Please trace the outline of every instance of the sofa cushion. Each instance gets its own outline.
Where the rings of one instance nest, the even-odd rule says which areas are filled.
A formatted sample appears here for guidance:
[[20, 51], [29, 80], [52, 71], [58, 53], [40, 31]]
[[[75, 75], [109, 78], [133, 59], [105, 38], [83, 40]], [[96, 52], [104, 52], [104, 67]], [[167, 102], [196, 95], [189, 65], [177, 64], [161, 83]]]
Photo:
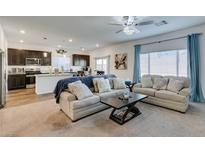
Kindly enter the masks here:
[[171, 76], [163, 76], [166, 78], [172, 79], [179, 80], [184, 82], [184, 88], [189, 88], [189, 79], [187, 77], [183, 77]]
[[116, 96], [116, 92], [112, 91], [108, 92], [102, 93], [94, 93], [94, 95], [96, 95], [100, 97], [102, 100], [102, 98], [115, 97]]
[[71, 93], [77, 97], [79, 99], [77, 100], [85, 99], [85, 98], [93, 96], [93, 94], [90, 90], [86, 85], [81, 83], [82, 84], [79, 84], [69, 85], [69, 89], [72, 89]]
[[96, 92], [100, 91], [98, 89], [97, 81], [100, 80], [105, 79], [103, 78], [95, 78], [93, 79], [94, 91]]
[[152, 78], [150, 77], [144, 77], [146, 76], [142, 77], [141, 81], [143, 89], [144, 88], [152, 88], [153, 86]]
[[67, 90], [72, 93], [73, 89], [72, 90], [73, 85], [80, 84], [81, 84], [83, 83], [79, 80], [68, 84], [68, 89]]
[[186, 97], [189, 96], [190, 92], [190, 89], [188, 88], [183, 88], [179, 93], [179, 95], [186, 96]]
[[181, 95], [179, 95], [174, 92], [173, 92], [166, 90], [160, 90], [155, 92], [155, 97], [158, 97], [159, 98], [173, 101], [185, 103], [186, 101], [186, 97]]
[[135, 87], [134, 92], [143, 94], [151, 96], [155, 96], [155, 92], [158, 90], [151, 88], [136, 88]]
[[168, 78], [155, 78], [154, 81], [153, 88], [159, 90], [165, 90], [167, 88], [168, 80], [169, 82]]
[[111, 89], [114, 89], [114, 81], [113, 83], [114, 78], [108, 78], [110, 85]]
[[108, 79], [104, 79], [100, 80], [97, 80], [97, 85], [99, 93], [107, 92], [111, 91], [110, 84]]
[[65, 91], [61, 93], [60, 98], [66, 101], [70, 101], [69, 102], [77, 100], [75, 95], [74, 95], [67, 91]]
[[127, 88], [123, 89], [117, 89], [111, 90], [116, 93], [117, 96], [121, 95], [125, 93], [129, 92], [131, 91]]
[[180, 80], [172, 79], [172, 77], [169, 81], [167, 88], [167, 90], [171, 91], [172, 92], [179, 93], [179, 92], [184, 86], [184, 81]]
[[142, 78], [145, 77], [151, 77], [152, 81], [153, 83], [154, 81], [154, 79], [157, 78], [162, 78], [164, 76], [159, 75], [155, 75], [145, 74], [147, 75], [143, 75]]
[[89, 97], [81, 100], [72, 101], [71, 104], [71, 108], [74, 109], [78, 109], [90, 106], [91, 105], [95, 104], [100, 102], [100, 97], [95, 95], [91, 96], [93, 97]]
[[125, 89], [126, 88], [125, 81], [121, 79], [117, 78], [115, 78], [114, 80], [113, 78], [114, 88], [115, 89]]
[[129, 92], [129, 89], [119, 89], [115, 90], [112, 90], [108, 92], [102, 93], [94, 93], [94, 95], [100, 96], [101, 100], [102, 98], [115, 97], [121, 95], [126, 92]]

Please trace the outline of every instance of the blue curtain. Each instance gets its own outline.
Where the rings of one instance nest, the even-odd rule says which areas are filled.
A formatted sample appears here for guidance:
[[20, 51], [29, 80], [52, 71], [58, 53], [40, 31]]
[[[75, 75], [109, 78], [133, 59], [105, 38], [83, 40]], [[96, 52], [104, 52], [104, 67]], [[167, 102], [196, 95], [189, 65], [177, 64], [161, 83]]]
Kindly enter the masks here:
[[134, 70], [133, 81], [137, 83], [139, 83], [141, 80], [141, 76], [140, 63], [140, 59], [141, 45], [135, 45], [134, 48], [135, 46], [134, 57]]
[[199, 34], [192, 34], [187, 36], [187, 42], [188, 48], [187, 46], [188, 52], [188, 65], [189, 69], [190, 83], [190, 101], [197, 102], [204, 102], [204, 97], [202, 91], [201, 83], [200, 72], [200, 59], [199, 42]]

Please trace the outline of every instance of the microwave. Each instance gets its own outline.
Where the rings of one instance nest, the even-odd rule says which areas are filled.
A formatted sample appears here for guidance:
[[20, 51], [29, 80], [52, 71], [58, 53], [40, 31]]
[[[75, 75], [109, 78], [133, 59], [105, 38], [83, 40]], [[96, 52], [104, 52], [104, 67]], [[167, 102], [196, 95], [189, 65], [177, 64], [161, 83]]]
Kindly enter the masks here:
[[41, 59], [37, 58], [26, 58], [26, 65], [41, 65]]

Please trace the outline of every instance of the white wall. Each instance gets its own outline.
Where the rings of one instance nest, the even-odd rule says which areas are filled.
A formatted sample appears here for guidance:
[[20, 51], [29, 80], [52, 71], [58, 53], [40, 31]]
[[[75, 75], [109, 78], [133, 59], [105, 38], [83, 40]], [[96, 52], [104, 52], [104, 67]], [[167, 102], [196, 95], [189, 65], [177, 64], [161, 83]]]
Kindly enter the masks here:
[[[205, 62], [205, 25], [202, 25], [194, 27], [185, 29], [173, 32], [164, 34], [139, 40], [127, 42], [110, 46], [108, 47], [102, 48], [92, 51], [89, 52], [91, 56], [91, 66], [94, 70], [95, 66], [95, 62], [94, 61], [95, 57], [107, 56], [109, 55], [111, 56], [110, 67], [110, 73], [112, 73], [123, 79], [132, 79], [133, 77], [134, 61], [134, 45], [139, 44], [149, 43], [155, 41], [159, 41], [161, 40], [174, 38], [189, 35], [187, 34], [198, 33], [202, 33], [204, 34], [200, 36], [201, 66], [201, 72], [202, 86], [204, 94], [205, 96], [205, 68], [204, 70]], [[159, 43], [145, 46], [142, 46], [142, 52], [159, 51], [165, 50], [180, 49], [186, 48], [186, 39], [181, 39], [177, 40], [173, 40], [173, 41]], [[128, 69], [126, 70], [116, 70], [114, 67], [114, 55], [117, 53], [127, 53], [128, 55]]]

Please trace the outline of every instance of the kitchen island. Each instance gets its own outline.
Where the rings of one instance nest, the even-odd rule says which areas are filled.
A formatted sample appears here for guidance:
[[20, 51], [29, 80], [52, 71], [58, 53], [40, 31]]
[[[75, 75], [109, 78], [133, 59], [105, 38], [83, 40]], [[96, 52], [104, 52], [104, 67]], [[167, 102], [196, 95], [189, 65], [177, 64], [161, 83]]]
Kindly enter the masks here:
[[35, 88], [35, 92], [37, 95], [44, 94], [53, 93], [54, 90], [56, 85], [59, 80], [67, 78], [72, 77], [74, 73], [70, 72], [72, 73], [68, 73], [54, 74], [41, 74], [35, 75], [36, 79]]

